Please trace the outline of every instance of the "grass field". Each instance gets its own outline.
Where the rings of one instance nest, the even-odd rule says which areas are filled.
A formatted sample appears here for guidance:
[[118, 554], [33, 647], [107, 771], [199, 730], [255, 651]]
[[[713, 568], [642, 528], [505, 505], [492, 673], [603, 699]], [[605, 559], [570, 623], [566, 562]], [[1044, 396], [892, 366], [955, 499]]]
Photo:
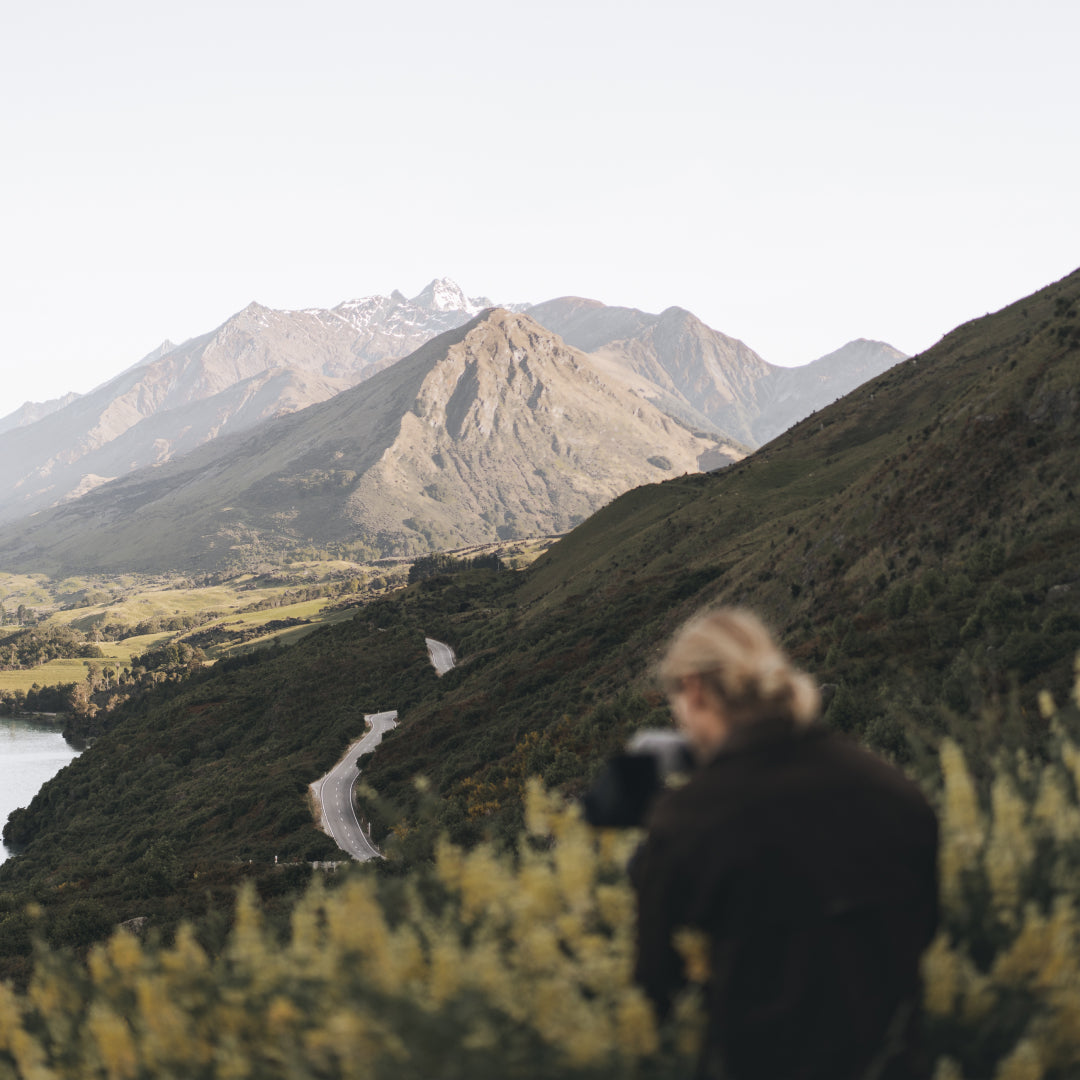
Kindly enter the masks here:
[[[11, 616], [20, 604], [32, 609], [42, 625], [67, 626], [87, 634], [103, 626], [135, 627], [150, 620], [207, 615], [211, 616], [192, 630], [166, 631], [96, 643], [104, 655], [97, 660], [59, 659], [26, 671], [0, 671], [0, 691], [29, 690], [33, 685], [54, 686], [84, 680], [89, 663], [122, 667], [154, 645], [217, 627], [247, 639], [217, 644], [205, 648], [210, 661], [277, 642], [291, 645], [323, 625], [352, 619], [356, 607], [326, 611], [340, 602], [341, 596], [323, 597], [251, 611], [242, 610], [263, 601], [328, 583], [356, 579], [367, 589], [374, 578], [394, 588], [405, 580], [408, 559], [392, 564], [363, 565], [343, 561], [298, 562], [261, 574], [246, 573], [217, 585], [195, 586], [182, 577], [120, 575], [73, 577], [53, 581], [43, 574], [0, 574], [0, 599]], [[496, 550], [513, 568], [524, 568], [553, 543], [554, 538], [546, 537], [471, 548], [455, 553], [462, 558]], [[252, 631], [277, 621], [290, 619], [311, 620], [307, 624], [248, 637]], [[8, 622], [2, 633], [13, 634], [20, 628]]]
[[172, 638], [174, 634], [162, 633], [129, 638], [119, 642], [101, 642], [98, 646], [105, 656], [97, 659], [58, 659], [28, 670], [0, 671], [0, 690], [29, 690], [35, 683], [39, 686], [61, 685], [84, 680], [89, 664], [121, 666], [128, 665], [132, 657], [141, 653], [159, 642]]
[[[352, 607], [326, 613], [309, 624], [278, 631], [235, 645], [222, 647], [218, 655], [225, 655], [267, 645], [276, 639], [282, 645], [293, 644], [323, 626], [349, 620], [355, 616], [357, 608]], [[303, 607], [305, 605], [293, 605], [293, 608], [276, 609], [277, 613]], [[278, 618], [287, 618], [291, 616], [278, 614]]]

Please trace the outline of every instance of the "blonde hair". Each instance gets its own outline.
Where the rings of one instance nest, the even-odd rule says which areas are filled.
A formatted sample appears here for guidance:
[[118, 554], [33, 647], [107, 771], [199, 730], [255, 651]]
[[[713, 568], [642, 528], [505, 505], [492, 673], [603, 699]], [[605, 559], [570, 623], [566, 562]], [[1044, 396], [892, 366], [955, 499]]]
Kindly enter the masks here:
[[788, 719], [796, 724], [808, 724], [819, 715], [821, 694], [809, 676], [795, 668], [760, 619], [747, 609], [720, 608], [702, 613], [688, 621], [676, 632], [658, 669], [659, 678], [669, 697], [681, 689], [683, 679], [689, 676], [699, 676], [707, 692], [715, 697], [732, 723], [737, 726], [768, 717]]

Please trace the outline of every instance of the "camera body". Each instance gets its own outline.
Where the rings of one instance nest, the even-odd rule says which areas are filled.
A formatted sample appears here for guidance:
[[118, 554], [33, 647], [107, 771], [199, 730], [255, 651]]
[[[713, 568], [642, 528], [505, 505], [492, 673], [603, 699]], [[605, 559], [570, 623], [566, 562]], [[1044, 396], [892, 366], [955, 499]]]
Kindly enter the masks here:
[[631, 828], [642, 826], [654, 799], [673, 776], [690, 772], [695, 761], [690, 745], [684, 737], [673, 731], [656, 729], [645, 729], [635, 734], [627, 744], [626, 752], [611, 758], [607, 761], [583, 801], [584, 819], [594, 826]]

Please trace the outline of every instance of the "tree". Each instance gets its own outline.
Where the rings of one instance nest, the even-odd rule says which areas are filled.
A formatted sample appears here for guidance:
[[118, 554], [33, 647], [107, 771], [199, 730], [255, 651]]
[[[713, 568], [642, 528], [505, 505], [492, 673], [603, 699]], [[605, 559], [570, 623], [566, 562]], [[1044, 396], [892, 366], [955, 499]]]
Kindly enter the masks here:
[[91, 691], [98, 689], [102, 680], [102, 669], [100, 665], [93, 663], [87, 664], [87, 671], [86, 680], [90, 687]]
[[92, 701], [91, 694], [92, 692], [88, 680], [71, 684], [68, 693], [68, 707], [75, 716], [82, 718], [90, 718], [98, 711]]

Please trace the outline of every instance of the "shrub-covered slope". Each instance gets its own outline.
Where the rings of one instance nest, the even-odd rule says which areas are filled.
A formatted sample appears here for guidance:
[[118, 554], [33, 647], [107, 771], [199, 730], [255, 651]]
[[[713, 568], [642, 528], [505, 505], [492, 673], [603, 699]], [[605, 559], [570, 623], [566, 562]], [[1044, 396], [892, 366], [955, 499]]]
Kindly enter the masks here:
[[30, 952], [30, 923], [22, 908], [31, 898], [42, 906], [44, 937], [57, 944], [82, 946], [128, 918], [149, 917], [151, 925], [168, 932], [182, 916], [203, 920], [215, 910], [231, 910], [233, 885], [243, 877], [254, 877], [267, 896], [287, 890], [295, 876], [280, 863], [341, 858], [334, 842], [314, 827], [307, 790], [365, 730], [363, 713], [410, 705], [435, 680], [420, 633], [388, 623], [381, 631], [369, 621], [354, 621], [310, 636], [295, 646], [226, 661], [183, 684], [166, 686], [97, 719], [99, 733], [88, 750], [43, 788], [27, 809], [13, 812], [4, 839], [22, 852], [0, 866], [0, 976], [23, 972]]

